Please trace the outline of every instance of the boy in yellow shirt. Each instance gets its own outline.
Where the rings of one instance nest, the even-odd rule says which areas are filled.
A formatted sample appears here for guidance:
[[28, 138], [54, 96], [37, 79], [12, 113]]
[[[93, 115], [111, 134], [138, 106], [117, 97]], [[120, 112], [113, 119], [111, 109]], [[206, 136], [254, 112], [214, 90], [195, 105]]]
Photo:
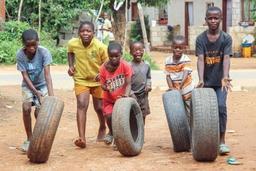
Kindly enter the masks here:
[[98, 141], [104, 139], [106, 130], [105, 120], [102, 113], [102, 90], [99, 81], [98, 75], [99, 71], [99, 67], [107, 60], [107, 47], [102, 43], [94, 37], [94, 27], [93, 23], [87, 21], [80, 24], [78, 32], [80, 37], [71, 39], [68, 43], [68, 61], [69, 65], [68, 74], [73, 77], [74, 81], [75, 93], [77, 101], [77, 123], [79, 138], [74, 141], [75, 145], [81, 148], [85, 148], [86, 146], [85, 134], [86, 124], [86, 115], [89, 103], [90, 95], [91, 94], [93, 98], [93, 103], [94, 109], [98, 116], [100, 125], [97, 138]]

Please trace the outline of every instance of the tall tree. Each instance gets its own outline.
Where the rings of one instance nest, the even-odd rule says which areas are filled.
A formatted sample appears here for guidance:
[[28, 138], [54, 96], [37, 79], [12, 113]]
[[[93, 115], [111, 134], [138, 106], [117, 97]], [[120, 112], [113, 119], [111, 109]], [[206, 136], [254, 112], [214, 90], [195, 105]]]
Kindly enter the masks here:
[[39, 20], [38, 18], [39, 21], [38, 24], [39, 22], [38, 27], [38, 31], [40, 35], [41, 29], [41, 8], [42, 2], [43, 1], [39, 0], [39, 5], [38, 16]]
[[[126, 11], [125, 6], [125, 1], [128, 1], [128, 7], [126, 8], [130, 8], [130, 0], [109, 0], [109, 2], [108, 4], [110, 9], [111, 9], [114, 21], [113, 24], [113, 30], [116, 40], [122, 43], [122, 45], [124, 41], [125, 29], [126, 25], [125, 14]], [[137, 2], [147, 6], [161, 6], [165, 5], [172, 0], [137, 0]], [[119, 2], [123, 1], [122, 6], [117, 10], [113, 7], [115, 7], [115, 1], [118, 2]]]
[[23, 4], [23, 0], [20, 0], [18, 12], [18, 21], [20, 21], [22, 8]]

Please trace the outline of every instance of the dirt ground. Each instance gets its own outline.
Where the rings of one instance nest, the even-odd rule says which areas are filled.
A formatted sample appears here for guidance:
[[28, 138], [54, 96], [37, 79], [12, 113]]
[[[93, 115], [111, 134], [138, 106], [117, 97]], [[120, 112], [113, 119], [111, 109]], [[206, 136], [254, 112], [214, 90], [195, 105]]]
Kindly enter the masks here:
[[[193, 160], [191, 152], [174, 153], [170, 135], [162, 103], [161, 97], [164, 92], [158, 89], [154, 89], [150, 94], [149, 98], [151, 110], [151, 114], [146, 118], [145, 135], [145, 142], [141, 154], [135, 157], [123, 157], [118, 151], [114, 151], [110, 146], [107, 146], [103, 143], [96, 142], [96, 137], [98, 126], [97, 117], [90, 104], [88, 112], [87, 127], [86, 133], [87, 141], [87, 149], [78, 149], [73, 144], [73, 140], [77, 137], [76, 118], [76, 101], [73, 91], [55, 90], [55, 95], [65, 101], [65, 107], [54, 142], [48, 162], [44, 164], [33, 164], [29, 162], [26, 156], [16, 149], [25, 139], [25, 132], [23, 127], [21, 111], [21, 91], [19, 86], [0, 86], [0, 170], [67, 170], [160, 170], [237, 170], [245, 170], [256, 171], [256, 141], [255, 137], [256, 133], [255, 124], [256, 126], [256, 90], [243, 91], [237, 92], [231, 92], [228, 97], [228, 122], [226, 140], [231, 149], [230, 155], [226, 156], [219, 156], [215, 162], [197, 162]], [[238, 69], [256, 69], [256, 62], [255, 58], [247, 59], [234, 58], [231, 68]], [[226, 164], [226, 160], [230, 156], [234, 156], [243, 164], [235, 166]], [[160, 64], [160, 68], [163, 67], [162, 63], [165, 54], [154, 52], [154, 55], [158, 56], [156, 61]], [[54, 67], [52, 71], [63, 71], [67, 66], [60, 66]], [[3, 67], [8, 71], [13, 71], [14, 66]]]

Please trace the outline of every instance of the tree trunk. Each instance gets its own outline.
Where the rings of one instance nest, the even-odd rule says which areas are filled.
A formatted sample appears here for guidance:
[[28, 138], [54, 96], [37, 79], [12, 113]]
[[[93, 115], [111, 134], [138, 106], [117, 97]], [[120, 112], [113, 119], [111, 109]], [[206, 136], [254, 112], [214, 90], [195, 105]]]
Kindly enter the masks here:
[[21, 12], [23, 4], [23, 0], [20, 0], [20, 2], [18, 12], [18, 21], [20, 21], [21, 16]]
[[139, 12], [139, 15], [141, 26], [142, 31], [143, 35], [144, 44], [146, 52], [149, 53], [150, 49], [149, 48], [149, 44], [147, 36], [146, 28], [144, 19], [144, 15], [142, 7], [140, 3], [137, 3], [138, 8]]
[[104, 4], [104, 0], [102, 0], [101, 3], [101, 5], [97, 16], [94, 22], [95, 26], [97, 25], [97, 21], [98, 21], [100, 14], [101, 16], [103, 6]]
[[[113, 13], [113, 17], [114, 21], [112, 25], [113, 33], [115, 37], [115, 40], [121, 44], [122, 45], [124, 45], [125, 31], [126, 23], [125, 14], [126, 10], [125, 9], [125, 4], [127, 3], [123, 3], [123, 4], [118, 11], [115, 10], [113, 6], [115, 0], [111, 0], [110, 5], [110, 7]], [[129, 9], [129, 5], [130, 1], [128, 0], [128, 7]]]
[[127, 14], [128, 6], [128, 1], [126, 1], [125, 4], [125, 29], [124, 38], [123, 49], [125, 49], [127, 45], [126, 46], [127, 40], [127, 31], [128, 23], [127, 25], [128, 21], [128, 12]]
[[41, 0], [39, 0], [39, 9], [38, 14], [39, 12], [38, 18], [39, 16], [39, 21], [38, 32], [40, 38], [41, 26]]

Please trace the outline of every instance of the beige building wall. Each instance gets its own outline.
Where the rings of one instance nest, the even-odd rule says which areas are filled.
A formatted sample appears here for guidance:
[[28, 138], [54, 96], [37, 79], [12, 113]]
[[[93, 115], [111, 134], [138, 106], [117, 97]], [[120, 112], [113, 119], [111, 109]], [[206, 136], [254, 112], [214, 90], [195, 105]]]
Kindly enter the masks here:
[[232, 26], [238, 26], [238, 25], [241, 20], [241, 0], [232, 0]]
[[222, 8], [222, 0], [172, 0], [168, 5], [168, 24], [171, 25], [175, 25], [179, 24], [181, 27], [181, 34], [185, 35], [185, 2], [193, 2], [193, 10], [194, 22], [194, 26], [203, 26], [205, 22], [205, 15], [207, 7], [207, 3], [209, 3], [213, 2], [215, 6]]
[[[208, 28], [205, 25], [205, 14], [207, 7], [207, 3], [213, 2], [215, 6], [222, 8], [222, 0], [172, 0], [168, 5], [168, 25], [180, 25], [180, 34], [185, 35], [185, 2], [193, 2], [193, 6], [194, 24], [188, 28], [189, 34], [189, 49], [194, 51], [195, 47], [195, 41], [197, 36]], [[231, 7], [229, 7], [228, 12], [232, 14], [228, 22], [229, 27], [226, 29], [231, 36], [233, 40], [233, 52], [240, 52], [241, 48], [242, 38], [247, 34], [255, 34], [256, 26], [249, 26], [245, 28], [238, 25], [241, 20], [241, 0], [231, 0]], [[167, 31], [166, 26], [155, 25], [157, 26], [151, 28], [151, 46], [163, 46], [165, 41], [167, 37]], [[144, 11], [145, 15], [149, 15], [150, 21], [159, 19], [159, 8], [144, 7]]]

